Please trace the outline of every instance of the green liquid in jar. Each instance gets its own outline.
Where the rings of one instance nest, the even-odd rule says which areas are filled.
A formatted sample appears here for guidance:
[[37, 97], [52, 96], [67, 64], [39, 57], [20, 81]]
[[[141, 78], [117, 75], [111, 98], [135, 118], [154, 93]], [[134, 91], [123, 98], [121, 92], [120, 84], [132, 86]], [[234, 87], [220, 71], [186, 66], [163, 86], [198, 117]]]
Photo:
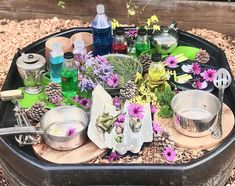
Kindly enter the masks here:
[[78, 73], [77, 69], [65, 69], [67, 68], [63, 69], [61, 74], [62, 76], [62, 91], [63, 95], [69, 97], [73, 97], [75, 96], [77, 92], [78, 82]]
[[136, 43], [135, 47], [136, 49], [136, 56], [138, 56], [142, 53], [147, 51], [150, 50], [150, 43]]

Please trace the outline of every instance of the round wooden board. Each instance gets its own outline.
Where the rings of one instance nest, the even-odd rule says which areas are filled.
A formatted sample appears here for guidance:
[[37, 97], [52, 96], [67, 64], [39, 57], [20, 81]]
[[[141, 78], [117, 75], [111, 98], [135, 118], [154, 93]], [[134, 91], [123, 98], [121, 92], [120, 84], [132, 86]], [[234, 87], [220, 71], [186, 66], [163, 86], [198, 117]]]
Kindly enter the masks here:
[[99, 157], [103, 157], [106, 154], [107, 150], [108, 149], [99, 149], [94, 143], [89, 140], [87, 140], [87, 142], [83, 145], [73, 150], [65, 151], [59, 151], [51, 148], [46, 144], [43, 142], [39, 144], [32, 146], [35, 153], [38, 157], [47, 161], [59, 164], [70, 164], [79, 163], [88, 162], [95, 158]]
[[226, 138], [232, 130], [234, 126], [234, 117], [233, 113], [229, 107], [225, 104], [223, 106], [222, 123], [223, 137], [219, 139], [215, 139], [210, 136], [212, 135], [209, 135], [202, 137], [195, 138], [193, 137], [186, 136], [178, 132], [173, 125], [173, 119], [171, 118], [168, 119], [164, 118], [159, 118], [156, 113], [153, 120], [157, 121], [160, 124], [163, 129], [169, 132], [172, 136], [174, 140], [177, 147], [179, 147], [189, 149], [202, 149], [200, 150], [210, 149], [218, 145], [222, 140]]

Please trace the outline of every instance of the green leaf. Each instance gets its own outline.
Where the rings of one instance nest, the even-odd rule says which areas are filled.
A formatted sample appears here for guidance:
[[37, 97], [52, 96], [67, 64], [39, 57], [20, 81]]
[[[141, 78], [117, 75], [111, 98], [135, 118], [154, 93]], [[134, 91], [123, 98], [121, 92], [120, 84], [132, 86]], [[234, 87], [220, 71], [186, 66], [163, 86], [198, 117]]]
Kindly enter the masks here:
[[169, 55], [174, 56], [181, 54], [184, 54], [184, 56], [191, 60], [195, 60], [196, 55], [199, 51], [200, 49], [195, 47], [185, 46], [179, 46]]

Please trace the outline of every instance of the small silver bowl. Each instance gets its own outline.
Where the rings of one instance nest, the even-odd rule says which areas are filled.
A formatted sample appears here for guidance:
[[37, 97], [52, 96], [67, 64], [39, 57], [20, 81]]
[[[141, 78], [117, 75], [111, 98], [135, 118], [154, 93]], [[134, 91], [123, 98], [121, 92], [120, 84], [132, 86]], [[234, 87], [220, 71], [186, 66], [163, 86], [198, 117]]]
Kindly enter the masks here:
[[71, 150], [76, 148], [84, 144], [87, 138], [87, 134], [88, 118], [87, 113], [86, 113], [82, 110], [81, 109], [74, 106], [61, 106], [50, 110], [43, 116], [40, 122], [41, 127], [43, 131], [44, 132], [43, 137], [47, 145], [57, 150]]
[[174, 96], [171, 102], [171, 107], [174, 112], [174, 127], [181, 133], [188, 136], [195, 137], [200, 137], [208, 135], [214, 130], [216, 123], [216, 119], [221, 106], [220, 102], [218, 98], [212, 94], [208, 92], [200, 90], [186, 90], [188, 91], [183, 91], [179, 93]]

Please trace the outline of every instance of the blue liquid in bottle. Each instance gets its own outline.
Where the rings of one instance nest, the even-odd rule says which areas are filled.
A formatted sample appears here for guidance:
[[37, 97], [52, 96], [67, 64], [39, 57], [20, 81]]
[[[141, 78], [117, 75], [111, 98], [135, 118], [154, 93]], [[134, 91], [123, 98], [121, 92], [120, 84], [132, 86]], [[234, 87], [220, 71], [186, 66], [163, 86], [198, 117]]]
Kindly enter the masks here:
[[61, 81], [61, 77], [62, 67], [64, 60], [62, 48], [60, 44], [61, 43], [54, 43], [52, 46], [52, 50], [50, 54], [50, 78], [53, 82], [58, 83], [62, 82]]
[[93, 52], [94, 56], [99, 55], [104, 55], [110, 53], [112, 53], [112, 34], [111, 23], [108, 18], [105, 14], [104, 6], [102, 5], [97, 5], [97, 14], [95, 18], [92, 23], [93, 42]]

